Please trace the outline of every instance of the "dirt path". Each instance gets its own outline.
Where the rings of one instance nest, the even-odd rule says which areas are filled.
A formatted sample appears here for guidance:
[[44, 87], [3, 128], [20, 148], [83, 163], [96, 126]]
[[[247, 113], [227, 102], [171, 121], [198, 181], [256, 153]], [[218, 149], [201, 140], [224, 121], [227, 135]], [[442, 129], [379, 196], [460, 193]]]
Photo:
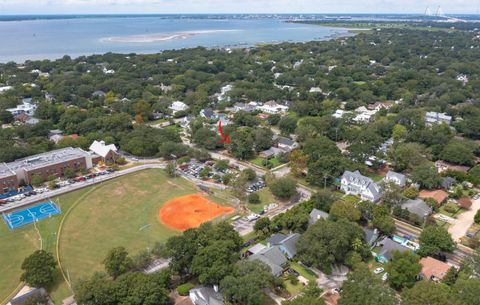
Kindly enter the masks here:
[[472, 200], [472, 205], [470, 209], [460, 214], [453, 225], [450, 226], [448, 230], [452, 237], [454, 241], [459, 241], [461, 237], [465, 236], [467, 231], [474, 221], [474, 217], [476, 213], [480, 208], [480, 199]]

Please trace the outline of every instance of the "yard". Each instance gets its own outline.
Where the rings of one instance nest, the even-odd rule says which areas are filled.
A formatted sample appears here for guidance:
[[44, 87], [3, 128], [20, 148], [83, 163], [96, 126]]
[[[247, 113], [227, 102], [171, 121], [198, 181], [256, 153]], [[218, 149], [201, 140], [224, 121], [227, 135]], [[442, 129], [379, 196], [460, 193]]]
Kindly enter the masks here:
[[268, 188], [262, 188], [262, 189], [256, 192], [255, 193], [259, 195], [260, 199], [260, 203], [256, 204], [254, 204], [248, 203], [247, 208], [248, 206], [248, 209], [257, 214], [258, 214], [264, 209], [265, 205], [267, 205], [273, 203], [278, 202]]
[[[257, 158], [250, 160], [250, 162], [258, 166], [265, 168], [274, 168], [280, 166], [282, 163], [276, 157], [267, 160], [266, 159], [261, 157], [257, 157]], [[264, 163], [266, 161], [270, 162], [270, 166], [265, 166]]]

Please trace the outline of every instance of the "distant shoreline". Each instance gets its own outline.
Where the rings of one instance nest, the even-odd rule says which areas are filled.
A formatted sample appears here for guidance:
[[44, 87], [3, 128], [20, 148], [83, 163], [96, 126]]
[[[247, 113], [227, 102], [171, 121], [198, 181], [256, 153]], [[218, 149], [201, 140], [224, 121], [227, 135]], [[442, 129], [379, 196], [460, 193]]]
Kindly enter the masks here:
[[101, 38], [100, 41], [110, 43], [150, 43], [163, 41], [167, 41], [177, 39], [186, 39], [186, 38], [203, 34], [221, 33], [226, 32], [232, 32], [243, 31], [236, 29], [232, 29], [230, 30], [208, 30], [188, 31], [173, 33], [160, 33], [144, 35], [138, 35], [118, 36]]

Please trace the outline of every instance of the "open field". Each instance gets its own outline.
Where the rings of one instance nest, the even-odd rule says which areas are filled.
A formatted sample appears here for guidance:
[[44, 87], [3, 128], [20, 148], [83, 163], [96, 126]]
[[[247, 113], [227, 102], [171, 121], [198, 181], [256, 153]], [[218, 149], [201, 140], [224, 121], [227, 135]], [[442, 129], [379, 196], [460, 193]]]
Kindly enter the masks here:
[[269, 188], [265, 187], [267, 188], [263, 188], [255, 193], [259, 195], [260, 199], [260, 203], [256, 204], [254, 204], [248, 203], [247, 208], [248, 206], [248, 209], [255, 213], [259, 213], [263, 210], [266, 205], [273, 203], [278, 202], [270, 191]]
[[[159, 208], [166, 202], [176, 197], [200, 192], [195, 185], [182, 178], [171, 179], [161, 170], [145, 170], [77, 191], [63, 195], [57, 198], [52, 198], [62, 209], [61, 215], [40, 221], [37, 226], [42, 236], [44, 249], [54, 253], [57, 258], [57, 249], [56, 244], [58, 232], [60, 232], [58, 248], [58, 253], [67, 277], [74, 285], [82, 277], [91, 275], [95, 271], [104, 270], [101, 262], [110, 248], [123, 245], [132, 255], [152, 245], [157, 241], [164, 241], [169, 237], [180, 232], [165, 228], [158, 219]], [[23, 259], [41, 246], [39, 236], [32, 224], [13, 231], [8, 229], [6, 224], [0, 224], [0, 246], [2, 250], [0, 257], [0, 300], [6, 298], [18, 285], [21, 272], [20, 267]], [[51, 289], [51, 294], [56, 304], [60, 304], [63, 299], [72, 294], [58, 269], [55, 283]], [[225, 202], [223, 193], [206, 196], [212, 202], [221, 203]]]

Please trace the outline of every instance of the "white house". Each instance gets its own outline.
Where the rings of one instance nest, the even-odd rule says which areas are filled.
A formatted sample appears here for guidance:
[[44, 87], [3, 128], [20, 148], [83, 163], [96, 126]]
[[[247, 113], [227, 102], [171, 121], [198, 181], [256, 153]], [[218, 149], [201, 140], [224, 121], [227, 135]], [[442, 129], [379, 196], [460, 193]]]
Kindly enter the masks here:
[[366, 106], [362, 106], [355, 109], [355, 112], [358, 114], [352, 119], [357, 123], [367, 123], [371, 121], [373, 117], [377, 112], [379, 110], [370, 110], [365, 107]]
[[216, 286], [211, 287], [203, 286], [194, 288], [189, 291], [189, 297], [193, 304], [198, 305], [220, 305], [224, 304], [223, 296], [218, 290], [218, 286], [214, 285]]
[[117, 154], [117, 149], [115, 145], [113, 144], [106, 145], [104, 141], [97, 141], [95, 140], [91, 145], [89, 148], [90, 151], [102, 157], [103, 160], [114, 160]]
[[341, 118], [345, 115], [351, 113], [350, 111], [346, 111], [341, 109], [337, 109], [333, 115], [331, 115], [335, 118], [339, 119]]
[[322, 89], [319, 87], [312, 87], [311, 89], [310, 87], [309, 93], [323, 93]]
[[403, 188], [406, 184], [406, 176], [402, 174], [394, 172], [395, 171], [389, 171], [384, 178], [384, 181], [388, 183], [394, 183], [399, 186]]
[[267, 102], [261, 106], [258, 106], [257, 109], [265, 113], [271, 114], [275, 114], [284, 113], [288, 111], [289, 107], [287, 106], [281, 105], [277, 103], [274, 101], [270, 101], [268, 102]]
[[427, 112], [425, 116], [425, 120], [427, 125], [429, 125], [445, 123], [449, 125], [451, 124], [452, 118], [452, 117], [445, 114], [446, 113], [431, 112]]
[[170, 109], [172, 110], [173, 114], [180, 111], [185, 111], [190, 107], [184, 103], [180, 101], [174, 101], [169, 108]]
[[345, 193], [349, 194], [358, 195], [364, 200], [368, 200], [373, 202], [377, 202], [382, 196], [383, 192], [379, 185], [377, 184], [371, 179], [360, 174], [358, 170], [354, 172], [349, 171], [345, 171], [341, 179], [341, 188]]
[[11, 86], [4, 86], [0, 87], [0, 93], [6, 92], [7, 91], [13, 89], [13, 87]]
[[21, 104], [14, 108], [11, 108], [5, 109], [14, 115], [18, 115], [24, 113], [29, 116], [33, 116], [37, 107], [37, 105], [33, 104], [31, 98], [27, 98], [29, 99], [23, 99]]

